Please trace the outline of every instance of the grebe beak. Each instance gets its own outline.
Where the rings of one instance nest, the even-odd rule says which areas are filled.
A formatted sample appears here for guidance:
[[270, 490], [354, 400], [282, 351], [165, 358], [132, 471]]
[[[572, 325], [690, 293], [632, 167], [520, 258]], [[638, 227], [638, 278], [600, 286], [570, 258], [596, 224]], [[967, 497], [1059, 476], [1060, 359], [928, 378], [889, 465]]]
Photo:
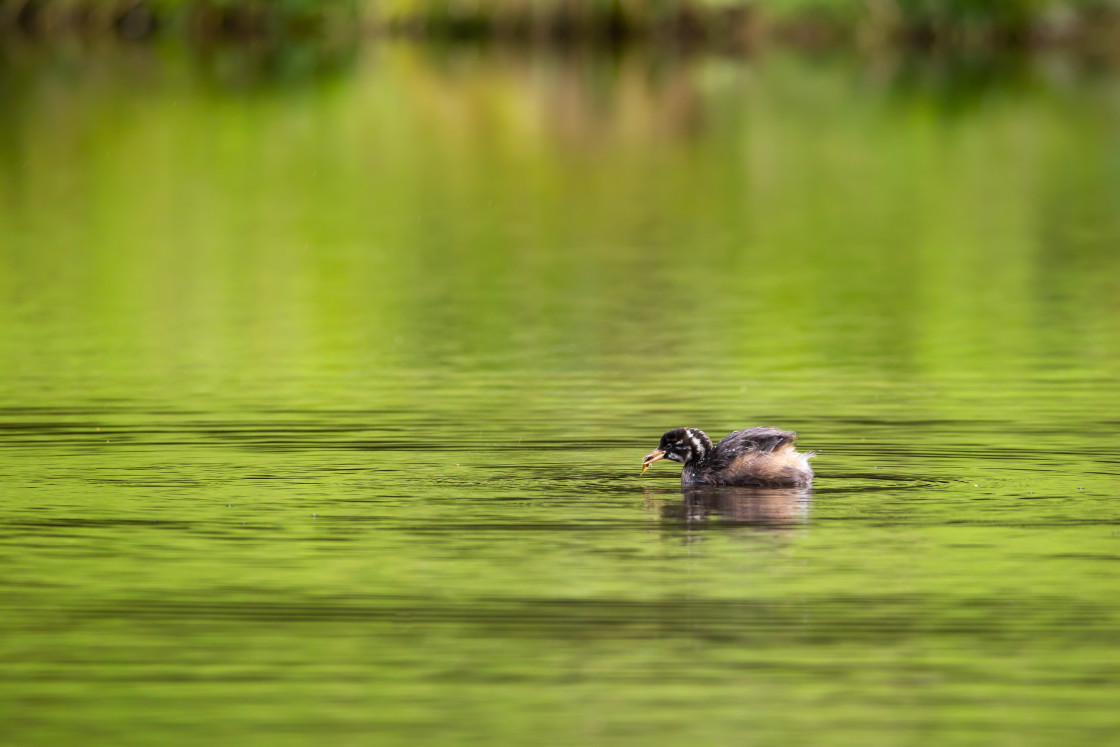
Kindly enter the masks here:
[[667, 453], [659, 449], [656, 449], [645, 456], [643, 461], [642, 474], [655, 462], [664, 459]]

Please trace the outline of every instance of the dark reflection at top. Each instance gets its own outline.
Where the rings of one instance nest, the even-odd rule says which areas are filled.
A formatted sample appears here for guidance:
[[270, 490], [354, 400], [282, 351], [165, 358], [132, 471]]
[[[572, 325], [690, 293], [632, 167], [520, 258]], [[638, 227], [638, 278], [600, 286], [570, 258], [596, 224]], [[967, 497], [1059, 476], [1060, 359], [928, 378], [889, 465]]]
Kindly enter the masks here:
[[1031, 58], [1021, 54], [951, 54], [934, 56], [906, 55], [887, 67], [889, 71], [883, 78], [886, 90], [899, 106], [930, 106], [943, 117], [951, 118], [975, 111], [1013, 94], [1025, 95], [1038, 87], [1045, 77], [1038, 74], [1045, 71], [1032, 64]]
[[868, 67], [874, 80], [872, 90], [881, 90], [903, 109], [918, 105], [929, 108], [948, 120], [968, 115], [979, 115], [990, 109], [1017, 99], [1046, 96], [1074, 85], [1108, 80], [1112, 72], [1110, 67], [1091, 57], [1063, 54], [1040, 56], [1011, 51], [974, 50], [969, 52], [930, 55], [910, 54], [890, 59], [882, 59]]
[[68, 39], [49, 43], [34, 43], [17, 37], [0, 46], [0, 95], [8, 96], [30, 87], [96, 85], [153, 92], [163, 87], [180, 87], [185, 83], [202, 84], [202, 90], [214, 93], [280, 89], [300, 89], [310, 86], [317, 86], [354, 74], [361, 47], [354, 38], [323, 38], [226, 40], [184, 44], [176, 43], [160, 45], [107, 42], [103, 40]]
[[192, 61], [200, 77], [216, 90], [237, 91], [256, 89], [280, 89], [322, 85], [330, 80], [351, 74], [358, 57], [359, 45], [352, 39], [340, 40], [303, 39], [297, 42], [256, 41], [252, 43], [236, 43], [224, 42], [197, 46], [192, 51]]
[[643, 489], [643, 498], [648, 509], [657, 512], [661, 521], [690, 525], [707, 522], [717, 522], [728, 525], [773, 529], [793, 527], [807, 523], [812, 489], [806, 488], [725, 487], [690, 488], [677, 491], [666, 491], [648, 487]]

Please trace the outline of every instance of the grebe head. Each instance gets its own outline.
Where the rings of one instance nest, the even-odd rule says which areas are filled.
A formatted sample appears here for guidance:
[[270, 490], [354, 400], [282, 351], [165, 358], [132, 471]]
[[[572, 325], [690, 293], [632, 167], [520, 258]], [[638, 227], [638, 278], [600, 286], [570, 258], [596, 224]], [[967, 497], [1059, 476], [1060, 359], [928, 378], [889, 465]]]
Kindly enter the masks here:
[[712, 442], [704, 432], [693, 428], [677, 428], [667, 432], [661, 437], [658, 448], [646, 456], [643, 460], [643, 472], [655, 462], [664, 459], [685, 463], [702, 461], [712, 449]]

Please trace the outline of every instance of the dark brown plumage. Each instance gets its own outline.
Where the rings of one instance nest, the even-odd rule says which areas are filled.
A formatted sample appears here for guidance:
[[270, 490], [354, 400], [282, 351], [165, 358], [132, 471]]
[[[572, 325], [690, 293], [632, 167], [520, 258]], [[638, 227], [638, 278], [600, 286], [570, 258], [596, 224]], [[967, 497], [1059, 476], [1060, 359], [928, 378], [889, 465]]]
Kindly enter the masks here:
[[667, 459], [684, 463], [681, 479], [684, 487], [716, 485], [803, 487], [810, 485], [814, 474], [808, 463], [816, 452], [799, 453], [793, 446], [798, 434], [772, 427], [762, 426], [732, 432], [715, 445], [704, 432], [693, 428], [679, 428], [666, 432], [660, 440], [659, 447], [643, 459], [643, 472], [656, 461]]

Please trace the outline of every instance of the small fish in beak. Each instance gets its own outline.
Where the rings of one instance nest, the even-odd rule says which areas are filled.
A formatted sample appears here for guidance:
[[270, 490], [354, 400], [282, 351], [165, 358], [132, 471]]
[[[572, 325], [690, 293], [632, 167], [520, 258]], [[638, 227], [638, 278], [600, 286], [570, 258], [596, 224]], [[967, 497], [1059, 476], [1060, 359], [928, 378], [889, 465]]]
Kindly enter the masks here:
[[642, 474], [655, 462], [664, 459], [667, 453], [659, 449], [656, 449], [645, 456], [642, 463]]

